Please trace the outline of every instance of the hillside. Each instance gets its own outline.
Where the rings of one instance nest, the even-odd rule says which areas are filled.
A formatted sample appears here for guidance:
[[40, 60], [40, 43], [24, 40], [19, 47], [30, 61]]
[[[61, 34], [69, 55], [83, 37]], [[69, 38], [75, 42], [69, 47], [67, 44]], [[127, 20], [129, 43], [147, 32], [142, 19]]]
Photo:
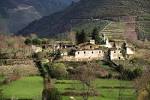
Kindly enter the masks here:
[[47, 16], [63, 9], [70, 5], [72, 2], [72, 0], [0, 0], [0, 33], [14, 33], [20, 30], [33, 21], [39, 19], [44, 16]]
[[150, 14], [145, 14], [141, 16], [138, 18], [138, 22], [137, 25], [138, 23], [139, 37], [141, 37], [142, 39], [146, 39], [150, 40]]
[[[40, 36], [50, 36], [48, 37], [55, 35], [59, 33], [62, 33], [67, 31], [70, 30], [71, 26], [73, 26], [81, 23], [81, 21], [75, 19], [82, 19], [99, 18], [106, 19], [112, 17], [117, 16], [115, 17], [122, 16], [127, 16], [132, 15], [136, 16], [137, 15], [141, 15], [144, 13], [150, 13], [149, 7], [150, 1], [148, 0], [141, 0], [143, 1], [137, 0], [81, 0], [81, 1], [75, 4], [73, 4], [69, 7], [63, 11], [58, 13], [53, 14], [53, 15], [42, 18], [40, 20], [36, 21], [35, 21], [28, 26], [22, 30], [17, 33], [20, 34], [27, 35], [33, 32], [38, 34]], [[72, 23], [72, 20], [76, 21], [74, 22], [76, 23]]]

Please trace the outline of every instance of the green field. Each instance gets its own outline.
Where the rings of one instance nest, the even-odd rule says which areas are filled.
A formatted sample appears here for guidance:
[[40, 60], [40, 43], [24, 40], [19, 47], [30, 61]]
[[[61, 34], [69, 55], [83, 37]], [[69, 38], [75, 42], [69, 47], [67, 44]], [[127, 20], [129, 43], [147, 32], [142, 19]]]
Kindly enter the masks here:
[[[37, 100], [41, 98], [42, 86], [42, 78], [40, 77], [25, 77], [17, 81], [13, 82], [8, 85], [6, 85], [2, 86], [4, 97], [7, 98], [15, 97], [19, 98], [32, 99], [30, 98]], [[99, 91], [100, 95], [100, 96], [93, 98], [95, 97], [90, 97], [90, 100], [117, 100], [119, 93], [120, 89], [119, 88], [121, 84], [121, 87], [125, 87], [125, 89], [121, 89], [122, 98], [124, 98], [121, 100], [135, 100], [135, 96], [134, 91], [132, 87], [132, 82], [128, 81], [111, 80], [101, 79], [97, 79], [94, 83], [96, 87], [97, 91]], [[75, 88], [75, 91], [81, 91], [81, 84], [78, 83], [80, 82], [69, 80], [57, 80], [55, 85], [61, 93], [65, 92], [66, 91], [72, 91], [74, 90], [69, 90], [69, 88]], [[64, 95], [63, 100], [70, 100], [69, 97], [66, 96], [66, 98]], [[82, 100], [82, 98], [80, 97], [74, 97], [78, 100]]]
[[17, 81], [11, 83], [7, 85], [2, 86], [4, 97], [8, 98], [12, 97], [19, 98], [31, 98], [38, 97], [40, 96], [41, 98], [41, 93], [43, 88], [42, 87], [42, 78], [38, 77], [26, 77], [24, 78], [23, 78]]

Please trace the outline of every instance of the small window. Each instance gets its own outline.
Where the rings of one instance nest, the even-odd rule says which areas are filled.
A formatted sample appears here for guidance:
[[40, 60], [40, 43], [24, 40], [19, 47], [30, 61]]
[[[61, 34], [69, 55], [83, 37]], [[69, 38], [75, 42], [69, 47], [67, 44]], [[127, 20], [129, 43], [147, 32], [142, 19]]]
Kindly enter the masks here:
[[86, 53], [84, 50], [84, 55]]
[[113, 52], [116, 53], [116, 51]]
[[89, 47], [92, 48], [92, 46]]
[[101, 51], [98, 52], [101, 53]]
[[80, 54], [80, 52], [77, 53]]
[[93, 55], [93, 50], [92, 53]]

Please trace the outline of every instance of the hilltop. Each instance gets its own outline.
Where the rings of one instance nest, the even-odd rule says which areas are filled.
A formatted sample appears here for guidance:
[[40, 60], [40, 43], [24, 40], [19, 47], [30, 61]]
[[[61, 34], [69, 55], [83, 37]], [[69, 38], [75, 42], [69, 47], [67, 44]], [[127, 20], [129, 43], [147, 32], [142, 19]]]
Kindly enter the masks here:
[[37, 20], [44, 16], [47, 16], [56, 12], [62, 10], [68, 6], [72, 3], [72, 0], [1, 0], [0, 3], [0, 33], [14, 33], [23, 28], [30, 23], [35, 20]]
[[[70, 30], [71, 26], [77, 25], [82, 23], [82, 21], [80, 20], [75, 20], [78, 19], [87, 19], [94, 18], [103, 19], [107, 19], [112, 17], [127, 16], [137, 16], [147, 13], [149, 14], [149, 7], [150, 1], [148, 0], [141, 0], [143, 1], [137, 0], [81, 0], [80, 2], [70, 5], [68, 8], [61, 12], [56, 13], [52, 15], [44, 17], [39, 20], [35, 21], [17, 33], [20, 34], [27, 35], [34, 32], [35, 33], [36, 33], [40, 36], [52, 36], [56, 35], [60, 33], [63, 33]], [[73, 24], [72, 22], [73, 19]]]

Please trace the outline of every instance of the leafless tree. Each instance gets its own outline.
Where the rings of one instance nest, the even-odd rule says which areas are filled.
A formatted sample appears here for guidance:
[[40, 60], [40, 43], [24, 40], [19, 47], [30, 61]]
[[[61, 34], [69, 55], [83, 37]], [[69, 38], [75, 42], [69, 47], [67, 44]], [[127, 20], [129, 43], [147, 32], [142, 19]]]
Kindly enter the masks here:
[[136, 89], [138, 93], [138, 100], [149, 100], [150, 98], [150, 69], [149, 69], [145, 71], [142, 76], [136, 79], [134, 83]]
[[72, 77], [75, 81], [76, 80], [80, 81], [82, 87], [81, 87], [83, 91], [82, 91], [81, 95], [83, 98], [83, 100], [88, 100], [89, 98], [89, 96], [96, 96], [97, 94], [96, 87], [95, 89], [94, 82], [95, 78], [96, 80], [96, 75], [95, 73], [98, 66], [95, 65], [89, 62], [86, 62], [88, 63], [82, 66], [79, 66], [79, 67], [75, 69], [74, 74], [73, 72]]

